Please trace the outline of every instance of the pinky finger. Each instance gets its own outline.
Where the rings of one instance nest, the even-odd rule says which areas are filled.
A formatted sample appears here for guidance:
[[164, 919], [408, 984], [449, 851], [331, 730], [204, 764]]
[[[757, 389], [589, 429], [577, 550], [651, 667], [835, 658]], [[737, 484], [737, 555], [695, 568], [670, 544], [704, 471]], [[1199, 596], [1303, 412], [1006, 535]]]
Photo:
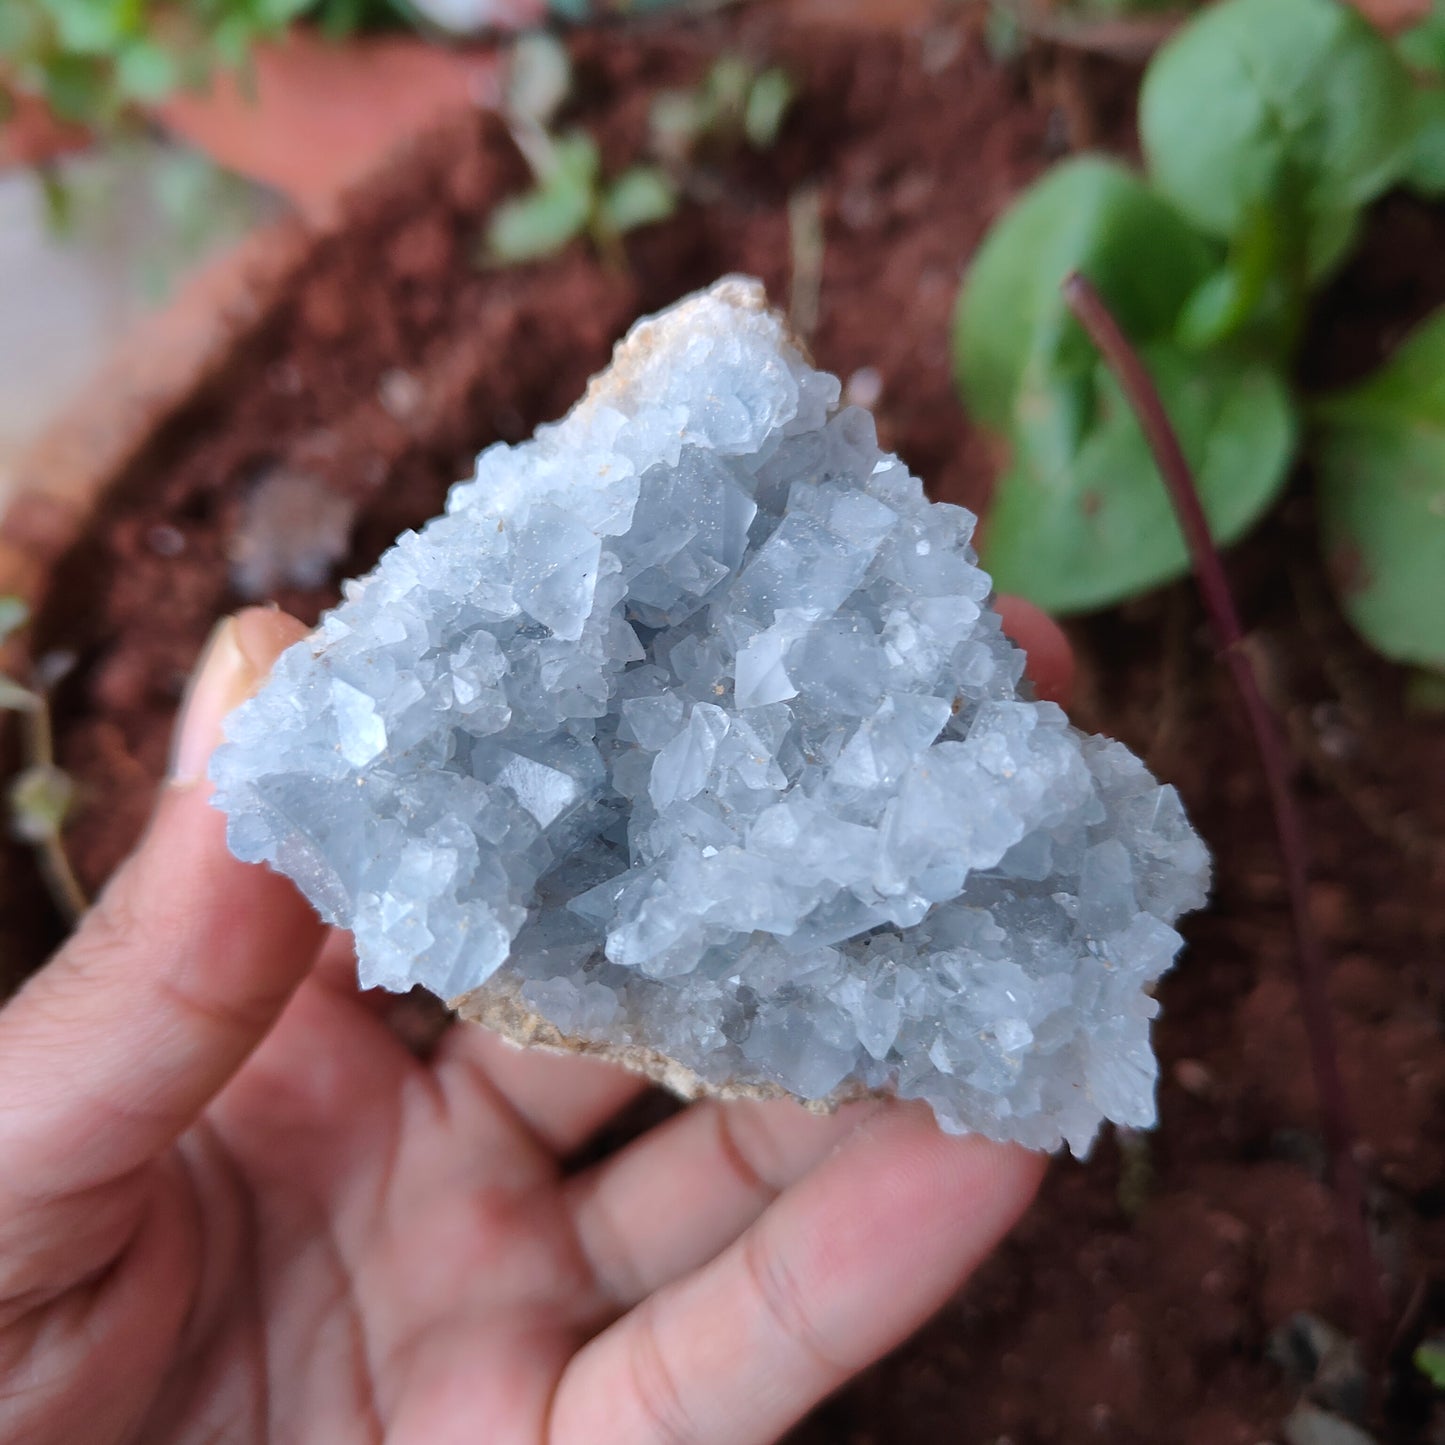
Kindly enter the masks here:
[[843, 1148], [783, 1195], [736, 1243], [706, 1267], [661, 1291], [585, 1346], [568, 1366], [555, 1397], [548, 1445], [762, 1445], [775, 1439], [847, 1379], [907, 1337], [950, 1296], [1011, 1228], [1031, 1200], [1045, 1166], [1042, 1157], [975, 1137], [960, 1139], [942, 1136], [924, 1111], [897, 1107], [864, 1125]]

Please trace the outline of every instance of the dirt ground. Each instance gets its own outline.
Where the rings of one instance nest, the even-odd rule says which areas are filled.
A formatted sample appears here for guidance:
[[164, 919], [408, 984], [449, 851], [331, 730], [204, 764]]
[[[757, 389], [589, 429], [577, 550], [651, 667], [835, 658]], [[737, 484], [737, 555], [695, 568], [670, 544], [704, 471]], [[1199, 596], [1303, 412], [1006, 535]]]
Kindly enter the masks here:
[[[942, 498], [983, 507], [992, 470], [988, 447], [966, 422], [948, 376], [947, 326], [961, 270], [989, 221], [1041, 169], [1067, 151], [1103, 144], [1130, 153], [1136, 70], [1058, 51], [999, 66], [963, 18], [893, 34], [791, 21], [758, 8], [729, 18], [580, 40], [574, 119], [599, 135], [609, 170], [631, 163], [644, 149], [651, 94], [698, 78], [723, 44], [788, 67], [801, 95], [773, 152], [722, 156], [699, 171], [681, 214], [630, 239], [626, 267], [605, 264], [580, 243], [554, 261], [509, 271], [481, 271], [473, 260], [488, 203], [525, 180], [522, 164], [497, 122], [476, 119], [430, 137], [383, 182], [354, 197], [350, 227], [323, 245], [210, 391], [164, 425], [63, 567], [36, 635], [78, 661], [58, 695], [58, 748], [84, 800], [66, 841], [85, 884], [97, 887], [139, 833], [158, 777], [181, 685], [213, 620], [237, 605], [226, 563], [249, 489], [282, 466], [355, 503], [357, 524], [339, 576], [368, 568], [395, 533], [428, 517], [483, 444], [519, 438], [568, 407], [631, 318], [734, 269], [761, 275], [777, 299], [818, 315], [810, 340], [818, 360], [876, 398], [881, 433]], [[1086, 1164], [1059, 1160], [1026, 1224], [956, 1303], [920, 1336], [815, 1415], [796, 1437], [809, 1445], [1037, 1445], [1098, 1440], [1117, 1445], [1250, 1445], [1275, 1440], [1307, 1381], [1279, 1345], [1302, 1310], [1345, 1326], [1350, 1310], [1289, 966], [1290, 928], [1260, 777], [1187, 586], [1072, 626], [1082, 668], [1078, 721], [1122, 737], [1179, 787], [1219, 861], [1215, 903], [1185, 926], [1190, 949], [1163, 987], [1161, 1125], [1153, 1136], [1105, 1140]], [[1445, 1324], [1445, 722], [1406, 716], [1400, 675], [1368, 657], [1338, 618], [1323, 584], [1305, 480], [1231, 563], [1269, 690], [1291, 725], [1316, 864], [1311, 903], [1333, 960], [1343, 1063], [1359, 1115], [1375, 1239], [1395, 1315], [1394, 1363], [1371, 1427], [1381, 1442], [1445, 1441], [1445, 1415], [1402, 1362], [1420, 1336]], [[1445, 299], [1445, 214], [1395, 197], [1380, 207], [1359, 258], [1328, 297], [1307, 350], [1309, 385], [1330, 385], [1367, 370], [1421, 312]], [[12, 970], [33, 964], [57, 934], [23, 854], [11, 853], [0, 875], [0, 929]], [[815, 295], [806, 252], [796, 268], [792, 213], [815, 205], [824, 240]], [[275, 600], [309, 620], [336, 597], [334, 586], [277, 591]]]

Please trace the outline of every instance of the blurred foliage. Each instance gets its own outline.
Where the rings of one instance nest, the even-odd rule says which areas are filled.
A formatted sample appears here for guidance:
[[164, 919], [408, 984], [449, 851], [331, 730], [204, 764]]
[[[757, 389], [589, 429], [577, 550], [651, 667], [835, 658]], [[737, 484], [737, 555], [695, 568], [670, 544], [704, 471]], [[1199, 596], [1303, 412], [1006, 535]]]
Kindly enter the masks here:
[[499, 204], [492, 213], [485, 236], [483, 261], [496, 265], [519, 264], [553, 255], [582, 235], [590, 236], [604, 254], [614, 254], [619, 237], [633, 229], [669, 218], [677, 207], [677, 193], [668, 175], [657, 167], [634, 165], [609, 180], [603, 176], [600, 152], [591, 137], [579, 131], [548, 140], [534, 165], [535, 183], [531, 190]]
[[1417, 1371], [1427, 1379], [1437, 1390], [1445, 1391], [1445, 1340], [1429, 1340], [1419, 1345], [1413, 1353], [1412, 1361]]
[[1315, 455], [1321, 524], [1328, 557], [1342, 604], [1356, 627], [1382, 654], [1445, 673], [1445, 313], [1438, 313], [1406, 339], [1389, 363], [1363, 385], [1319, 403], [1313, 413], [1319, 434]]
[[571, 72], [566, 50], [553, 37], [541, 33], [522, 38], [513, 48], [506, 88], [505, 114], [514, 137], [534, 176], [533, 188], [494, 207], [485, 235], [481, 259], [485, 265], [510, 265], [532, 261], [557, 253], [579, 236], [588, 235], [603, 255], [616, 260], [624, 233], [669, 218], [677, 208], [677, 189], [665, 171], [650, 165], [634, 165], [611, 177], [605, 176], [599, 147], [587, 133], [575, 130], [557, 137], [550, 128], [571, 89]]
[[[9, 782], [8, 795], [11, 831], [16, 838], [35, 845], [56, 845], [74, 797], [74, 784], [68, 775], [54, 765], [48, 750], [48, 722], [39, 729], [45, 741], [45, 757], [35, 757]], [[45, 718], [46, 703], [43, 695], [0, 673], [0, 710], [24, 713], [32, 719]], [[7, 641], [29, 621], [28, 607], [17, 597], [0, 595], [0, 645]]]
[[729, 154], [744, 145], [763, 152], [774, 146], [795, 96], [795, 87], [787, 72], [779, 67], [760, 68], [742, 56], [726, 53], [717, 59], [698, 87], [661, 92], [654, 100], [650, 116], [651, 143], [658, 156], [675, 165], [690, 163], [705, 147]]
[[40, 168], [36, 173], [45, 198], [45, 213], [51, 235], [60, 244], [125, 258], [127, 283], [145, 302], [158, 303], [170, 294], [177, 280], [220, 245], [242, 237], [259, 218], [271, 213], [274, 198], [254, 183], [219, 166], [200, 152], [161, 144], [139, 136], [116, 136], [102, 155]]
[[1203, 11], [1162, 49], [1148, 68], [1140, 95], [1139, 126], [1146, 164], [1152, 186], [1202, 232], [1226, 246], [1227, 256], [1207, 301], [1190, 318], [1199, 341], [1224, 339], [1252, 320], [1265, 322], [1274, 342], [1286, 349], [1298, 334], [1310, 288], [1335, 269], [1355, 236], [1362, 209], [1403, 175], [1419, 121], [1410, 76], [1396, 50], [1349, 5], [1335, 0], [1233, 0]]
[[279, 37], [298, 19], [308, 18], [329, 34], [340, 37], [360, 28], [413, 18], [405, 0], [185, 0], [5, 0], [0, 6], [0, 73], [9, 87], [41, 96], [61, 119], [102, 127], [116, 124], [136, 105], [156, 102], [179, 87], [201, 85], [214, 70], [243, 68], [256, 42]]
[[1102, 41], [1106, 33], [1112, 30], [1117, 40], [1120, 25], [1168, 21], [1198, 8], [1206, 0], [988, 0], [984, 35], [990, 51], [998, 60], [1012, 60], [1023, 52], [1031, 38], [1064, 41], [1089, 48], [1091, 43]]
[[[39, 705], [40, 700], [37, 694], [0, 672], [0, 711], [30, 712]], [[29, 612], [25, 603], [19, 598], [8, 595], [0, 595], [0, 647], [28, 623]]]
[[[217, 69], [244, 72], [255, 45], [279, 38], [296, 22], [306, 22], [335, 40], [357, 32], [406, 26], [443, 39], [456, 32], [444, 22], [444, 10], [421, 0], [0, 0], [0, 102], [9, 90], [39, 95], [61, 119], [101, 128], [114, 126], [138, 106], [155, 103], [179, 88], [203, 86]], [[559, 19], [581, 21], [604, 15], [641, 14], [676, 4], [680, 0], [549, 0], [549, 8]]]
[[983, 556], [999, 584], [1059, 613], [1110, 605], [1185, 573], [1189, 558], [1140, 426], [1058, 293], [1071, 270], [1089, 276], [1144, 356], [1174, 419], [1219, 543], [1244, 534], [1281, 490], [1305, 435], [1318, 482], [1322, 527], [1342, 605], [1364, 637], [1389, 657], [1445, 671], [1445, 442], [1445, 314], [1425, 324], [1378, 376], [1350, 393], [1317, 404], [1303, 428], [1292, 373], [1313, 298], [1349, 256], [1366, 207], [1390, 187], [1445, 180], [1445, 110], [1437, 108], [1445, 65], [1445, 11], [1393, 44], [1340, 0], [1221, 0], [1182, 26], [1148, 65], [1139, 99], [1144, 175], [1113, 161], [1076, 157], [1044, 175], [997, 223], [978, 252], [960, 295], [952, 333], [956, 376], [974, 418], [1006, 443], [1010, 461], [996, 490]]
[[12, 831], [19, 840], [35, 845], [52, 843], [58, 840], [74, 799], [74, 783], [67, 773], [52, 764], [35, 764], [24, 769], [11, 780], [9, 791]]

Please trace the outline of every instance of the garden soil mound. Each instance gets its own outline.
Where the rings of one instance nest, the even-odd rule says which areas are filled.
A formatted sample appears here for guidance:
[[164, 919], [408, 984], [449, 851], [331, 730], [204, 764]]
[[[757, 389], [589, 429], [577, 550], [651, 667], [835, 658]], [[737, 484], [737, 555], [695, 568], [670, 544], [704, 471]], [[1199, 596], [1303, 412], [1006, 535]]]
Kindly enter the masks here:
[[[1000, 67], [961, 21], [909, 34], [797, 25], [756, 9], [731, 18], [581, 39], [571, 120], [597, 133], [610, 171], [644, 153], [650, 97], [661, 87], [695, 82], [725, 44], [790, 69], [801, 94], [774, 151], [710, 159], [677, 218], [631, 237], [625, 267], [601, 261], [581, 243], [543, 265], [488, 272], [475, 263], [487, 206], [526, 177], [502, 126], [482, 117], [431, 136], [350, 204], [349, 225], [321, 243], [209, 388], [165, 421], [62, 565], [36, 629], [37, 645], [77, 659], [57, 696], [57, 745], [83, 800], [66, 840], [84, 884], [97, 889], [142, 830], [183, 682], [212, 623], [241, 602], [228, 585], [228, 558], [249, 489], [281, 466], [353, 501], [358, 520], [341, 575], [367, 570], [398, 531], [428, 518], [483, 445], [519, 439], [568, 408], [630, 320], [732, 270], [756, 273], [803, 317], [816, 304], [815, 357], [875, 400], [881, 432], [941, 498], [982, 506], [993, 463], [966, 423], [949, 378], [947, 327], [961, 269], [987, 224], [1024, 184], [1061, 153], [1102, 143], [1130, 152], [1135, 72], [1056, 52]], [[1058, 1161], [1029, 1220], [956, 1303], [918, 1338], [817, 1413], [796, 1438], [819, 1445], [1107, 1441], [1114, 1445], [1250, 1445], [1276, 1439], [1302, 1384], [1271, 1356], [1269, 1339], [1302, 1310], [1347, 1324], [1350, 1310], [1290, 968], [1289, 919], [1260, 776], [1186, 586], [1073, 628], [1081, 664], [1079, 722], [1120, 736], [1179, 787], [1219, 861], [1214, 907], [1189, 922], [1187, 955], [1161, 989], [1162, 1125], [1153, 1136], [1106, 1140], [1087, 1164]], [[1401, 678], [1363, 653], [1327, 599], [1304, 488], [1232, 562], [1259, 662], [1296, 745], [1317, 867], [1310, 901], [1333, 958], [1344, 1067], [1359, 1111], [1373, 1225], [1397, 1320], [1396, 1357], [1445, 1320], [1445, 723], [1404, 715]], [[1445, 289], [1445, 225], [1438, 214], [1397, 199], [1381, 208], [1361, 257], [1330, 298], [1309, 349], [1312, 383], [1336, 383], [1366, 370]], [[12, 849], [0, 877], [0, 946], [14, 978], [59, 937], [27, 855]], [[1441, 1440], [1428, 1393], [1401, 1368], [1377, 1431], [1387, 1441]], [[277, 592], [276, 601], [310, 621], [337, 596], [333, 587]], [[821, 218], [821, 258], [789, 213]]]

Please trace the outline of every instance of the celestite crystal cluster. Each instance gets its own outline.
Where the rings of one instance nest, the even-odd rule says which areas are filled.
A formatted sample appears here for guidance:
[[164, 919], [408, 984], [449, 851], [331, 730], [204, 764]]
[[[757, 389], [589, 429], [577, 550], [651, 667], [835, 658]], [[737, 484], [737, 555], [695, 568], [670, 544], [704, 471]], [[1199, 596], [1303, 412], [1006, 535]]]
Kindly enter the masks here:
[[1032, 700], [970, 544], [972, 514], [930, 501], [899, 459], [879, 451], [870, 415], [839, 404], [839, 381], [810, 367], [755, 282], [733, 277], [636, 326], [573, 412], [522, 445], [490, 447], [435, 521], [402, 539], [234, 716], [212, 770], [234, 853], [290, 874], [327, 919], [355, 931], [362, 983], [401, 990], [418, 983], [522, 1038], [609, 1054], [688, 1092], [787, 1094], [824, 1104], [875, 1090], [928, 1101], [945, 1129], [1084, 1151], [1104, 1118], [1144, 1126], [1154, 1119], [1150, 986], [1180, 947], [1173, 920], [1205, 899], [1209, 862], [1178, 801], [1121, 744], [1077, 732], [1056, 705]]

